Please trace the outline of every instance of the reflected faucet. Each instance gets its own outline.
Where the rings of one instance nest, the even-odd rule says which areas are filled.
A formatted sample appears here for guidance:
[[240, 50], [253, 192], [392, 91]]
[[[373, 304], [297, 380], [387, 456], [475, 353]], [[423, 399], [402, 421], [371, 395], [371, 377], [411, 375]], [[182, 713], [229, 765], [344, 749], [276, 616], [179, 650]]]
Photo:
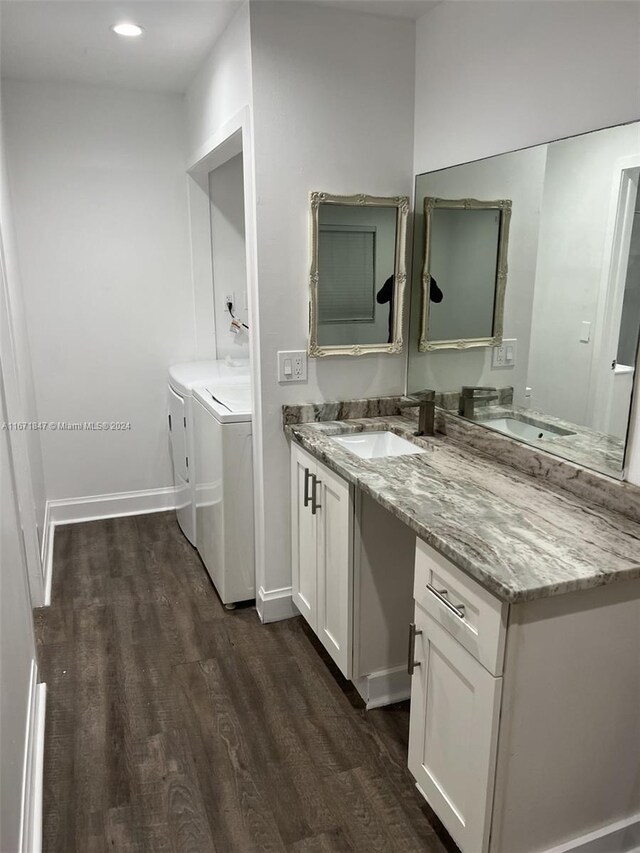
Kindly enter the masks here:
[[486, 403], [499, 400], [499, 395], [495, 387], [477, 386], [463, 386], [461, 390], [459, 401], [459, 414], [468, 419], [474, 420], [475, 414], [475, 407], [476, 403], [481, 402]]
[[399, 404], [400, 408], [419, 407], [418, 430], [414, 435], [421, 436], [434, 436], [435, 400], [435, 390], [426, 389], [405, 397]]

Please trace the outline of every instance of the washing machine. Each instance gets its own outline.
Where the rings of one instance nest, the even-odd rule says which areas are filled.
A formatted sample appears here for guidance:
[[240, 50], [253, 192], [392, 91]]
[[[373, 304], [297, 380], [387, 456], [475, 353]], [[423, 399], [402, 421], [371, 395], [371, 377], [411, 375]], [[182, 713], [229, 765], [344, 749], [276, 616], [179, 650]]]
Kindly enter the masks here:
[[255, 599], [254, 527], [251, 393], [249, 382], [237, 380], [233, 382], [216, 381], [193, 390], [193, 409], [195, 466], [196, 547], [223, 603], [231, 609], [236, 602]]
[[196, 546], [195, 486], [192, 474], [194, 463], [192, 399], [193, 389], [214, 381], [223, 382], [249, 382], [249, 359], [228, 359], [184, 363], [171, 366], [169, 370], [168, 393], [168, 410], [167, 415], [170, 447], [176, 496], [176, 512], [178, 522], [183, 532], [192, 545]]

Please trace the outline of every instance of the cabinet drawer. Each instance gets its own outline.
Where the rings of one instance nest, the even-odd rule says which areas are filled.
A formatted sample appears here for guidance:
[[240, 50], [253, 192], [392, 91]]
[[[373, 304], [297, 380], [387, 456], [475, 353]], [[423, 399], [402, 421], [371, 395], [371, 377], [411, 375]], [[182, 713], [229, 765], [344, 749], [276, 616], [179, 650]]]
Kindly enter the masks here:
[[417, 538], [415, 565], [414, 596], [416, 603], [425, 610], [456, 639], [494, 676], [502, 673], [503, 665], [508, 605], [500, 601], [423, 541]]

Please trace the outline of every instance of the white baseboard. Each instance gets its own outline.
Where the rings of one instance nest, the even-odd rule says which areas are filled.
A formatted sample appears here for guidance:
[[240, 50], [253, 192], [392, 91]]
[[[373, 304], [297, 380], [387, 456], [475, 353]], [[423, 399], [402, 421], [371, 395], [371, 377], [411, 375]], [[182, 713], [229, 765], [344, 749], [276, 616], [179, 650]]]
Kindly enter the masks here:
[[292, 588], [290, 587], [266, 591], [260, 586], [256, 600], [256, 606], [261, 622], [266, 623], [288, 619], [299, 615], [299, 612], [293, 603], [292, 598]]
[[631, 817], [613, 823], [561, 845], [549, 849], [544, 853], [638, 853], [640, 849], [640, 813]]
[[89, 496], [79, 498], [48, 501], [45, 515], [52, 524], [66, 524], [124, 516], [143, 514], [175, 509], [176, 505], [176, 491], [173, 486], [158, 489]]
[[35, 660], [32, 664], [29, 708], [26, 728], [25, 759], [23, 773], [22, 796], [21, 835], [20, 853], [41, 853], [42, 847], [44, 748], [45, 728], [46, 685], [37, 683], [38, 672]]
[[378, 671], [354, 680], [354, 684], [366, 705], [367, 710], [410, 699], [411, 687], [411, 680], [404, 665], [388, 670]]
[[46, 502], [43, 526], [43, 536], [41, 550], [41, 557], [44, 586], [44, 606], [50, 606], [51, 602], [53, 559], [53, 552], [54, 530], [55, 526], [50, 517], [50, 502]]

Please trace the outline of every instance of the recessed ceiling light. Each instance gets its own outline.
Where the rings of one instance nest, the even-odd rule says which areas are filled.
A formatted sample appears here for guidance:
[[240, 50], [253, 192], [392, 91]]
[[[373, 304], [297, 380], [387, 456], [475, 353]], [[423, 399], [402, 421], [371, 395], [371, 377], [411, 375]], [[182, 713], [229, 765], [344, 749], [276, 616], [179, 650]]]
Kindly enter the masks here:
[[136, 37], [141, 35], [143, 31], [142, 27], [132, 23], [120, 23], [112, 26], [111, 29], [118, 35], [129, 37]]

